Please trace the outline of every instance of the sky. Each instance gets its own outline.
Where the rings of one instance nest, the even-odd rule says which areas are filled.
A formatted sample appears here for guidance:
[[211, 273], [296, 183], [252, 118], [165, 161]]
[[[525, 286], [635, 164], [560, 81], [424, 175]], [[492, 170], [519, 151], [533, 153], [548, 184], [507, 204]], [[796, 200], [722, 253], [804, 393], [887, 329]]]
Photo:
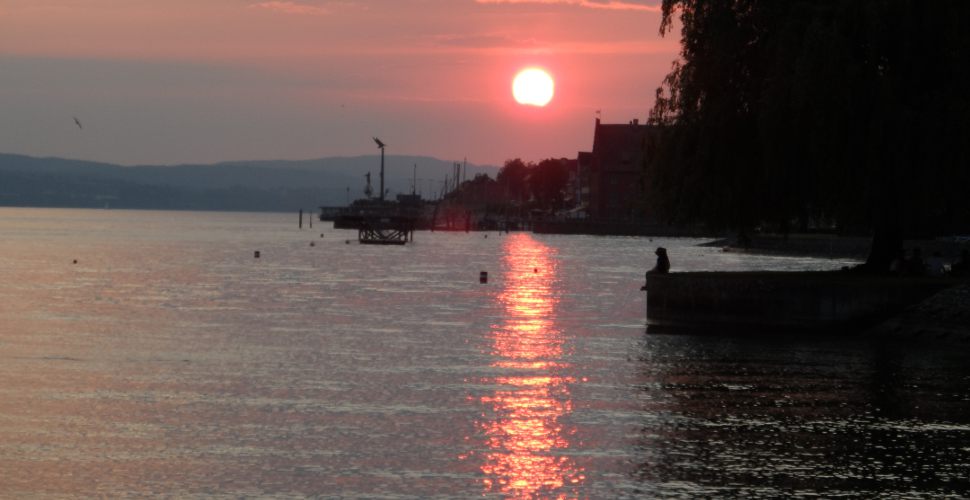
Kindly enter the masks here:
[[[508, 159], [576, 158], [577, 152], [591, 149], [595, 118], [614, 124], [647, 117], [657, 88], [680, 52], [676, 32], [660, 38], [658, 0], [0, 0], [0, 152], [102, 161], [127, 165], [199, 163], [241, 160], [298, 159], [376, 154], [375, 135], [385, 142], [387, 155], [420, 155], [498, 166]], [[546, 69], [555, 79], [555, 97], [546, 107], [523, 106], [512, 100], [512, 80], [518, 70], [534, 66]]]

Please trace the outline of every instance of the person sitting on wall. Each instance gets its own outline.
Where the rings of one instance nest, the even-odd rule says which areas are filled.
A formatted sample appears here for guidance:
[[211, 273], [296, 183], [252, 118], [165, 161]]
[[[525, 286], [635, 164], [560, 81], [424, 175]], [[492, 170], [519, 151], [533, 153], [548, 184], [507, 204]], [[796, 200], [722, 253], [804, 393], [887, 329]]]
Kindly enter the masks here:
[[654, 268], [649, 271], [648, 270], [648, 274], [665, 274], [669, 273], [670, 267], [670, 261], [668, 257], [666, 249], [663, 247], [658, 247], [655, 253], [657, 256], [657, 262]]
[[[665, 248], [661, 247], [658, 247], [655, 252], [657, 259], [656, 266], [646, 273], [647, 276], [655, 274], [668, 274], [670, 269], [670, 262]], [[646, 284], [640, 288], [642, 290], [646, 290]]]

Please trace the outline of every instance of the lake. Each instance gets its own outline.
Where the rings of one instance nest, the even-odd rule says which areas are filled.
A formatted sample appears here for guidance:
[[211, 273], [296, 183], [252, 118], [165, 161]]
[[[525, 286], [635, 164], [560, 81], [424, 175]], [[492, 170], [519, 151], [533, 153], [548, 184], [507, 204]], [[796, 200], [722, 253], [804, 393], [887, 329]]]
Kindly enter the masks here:
[[657, 246], [667, 247], [673, 270], [838, 269], [848, 261], [732, 254], [697, 245], [703, 240], [484, 233], [416, 233], [413, 245], [389, 247], [358, 245], [355, 232], [335, 230], [326, 222], [299, 230], [294, 214], [171, 212], [0, 208], [0, 497], [119, 497], [566, 498], [827, 497], [934, 498], [970, 495], [970, 367], [965, 346], [881, 342], [872, 339], [772, 335], [772, 331], [737, 335], [664, 335], [647, 332], [642, 281]]

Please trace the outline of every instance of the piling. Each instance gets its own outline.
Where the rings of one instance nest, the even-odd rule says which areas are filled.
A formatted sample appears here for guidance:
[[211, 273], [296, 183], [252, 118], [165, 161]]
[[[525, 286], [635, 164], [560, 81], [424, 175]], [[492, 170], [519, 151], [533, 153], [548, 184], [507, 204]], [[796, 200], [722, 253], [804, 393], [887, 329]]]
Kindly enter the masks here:
[[300, 209], [299, 212], [299, 228], [302, 229], [303, 223], [303, 209]]

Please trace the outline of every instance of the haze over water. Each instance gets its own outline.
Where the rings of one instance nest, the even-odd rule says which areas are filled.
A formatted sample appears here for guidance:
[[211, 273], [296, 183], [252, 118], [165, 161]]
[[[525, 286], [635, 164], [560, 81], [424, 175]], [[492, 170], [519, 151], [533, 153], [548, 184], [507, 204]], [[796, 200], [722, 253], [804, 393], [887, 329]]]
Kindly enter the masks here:
[[[685, 240], [483, 233], [416, 233], [415, 244], [401, 247], [358, 246], [355, 232], [334, 230], [328, 223], [297, 230], [296, 215], [22, 209], [0, 208], [0, 495], [8, 497], [143, 496], [455, 498], [486, 497], [543, 498], [861, 496], [933, 498], [970, 492], [970, 373], [962, 347], [884, 343], [863, 338], [845, 339], [778, 336], [661, 335], [645, 332], [642, 280], [656, 246], [667, 246], [675, 270], [834, 269], [848, 262], [729, 254]], [[479, 271], [489, 272], [489, 284], [478, 284]]]

